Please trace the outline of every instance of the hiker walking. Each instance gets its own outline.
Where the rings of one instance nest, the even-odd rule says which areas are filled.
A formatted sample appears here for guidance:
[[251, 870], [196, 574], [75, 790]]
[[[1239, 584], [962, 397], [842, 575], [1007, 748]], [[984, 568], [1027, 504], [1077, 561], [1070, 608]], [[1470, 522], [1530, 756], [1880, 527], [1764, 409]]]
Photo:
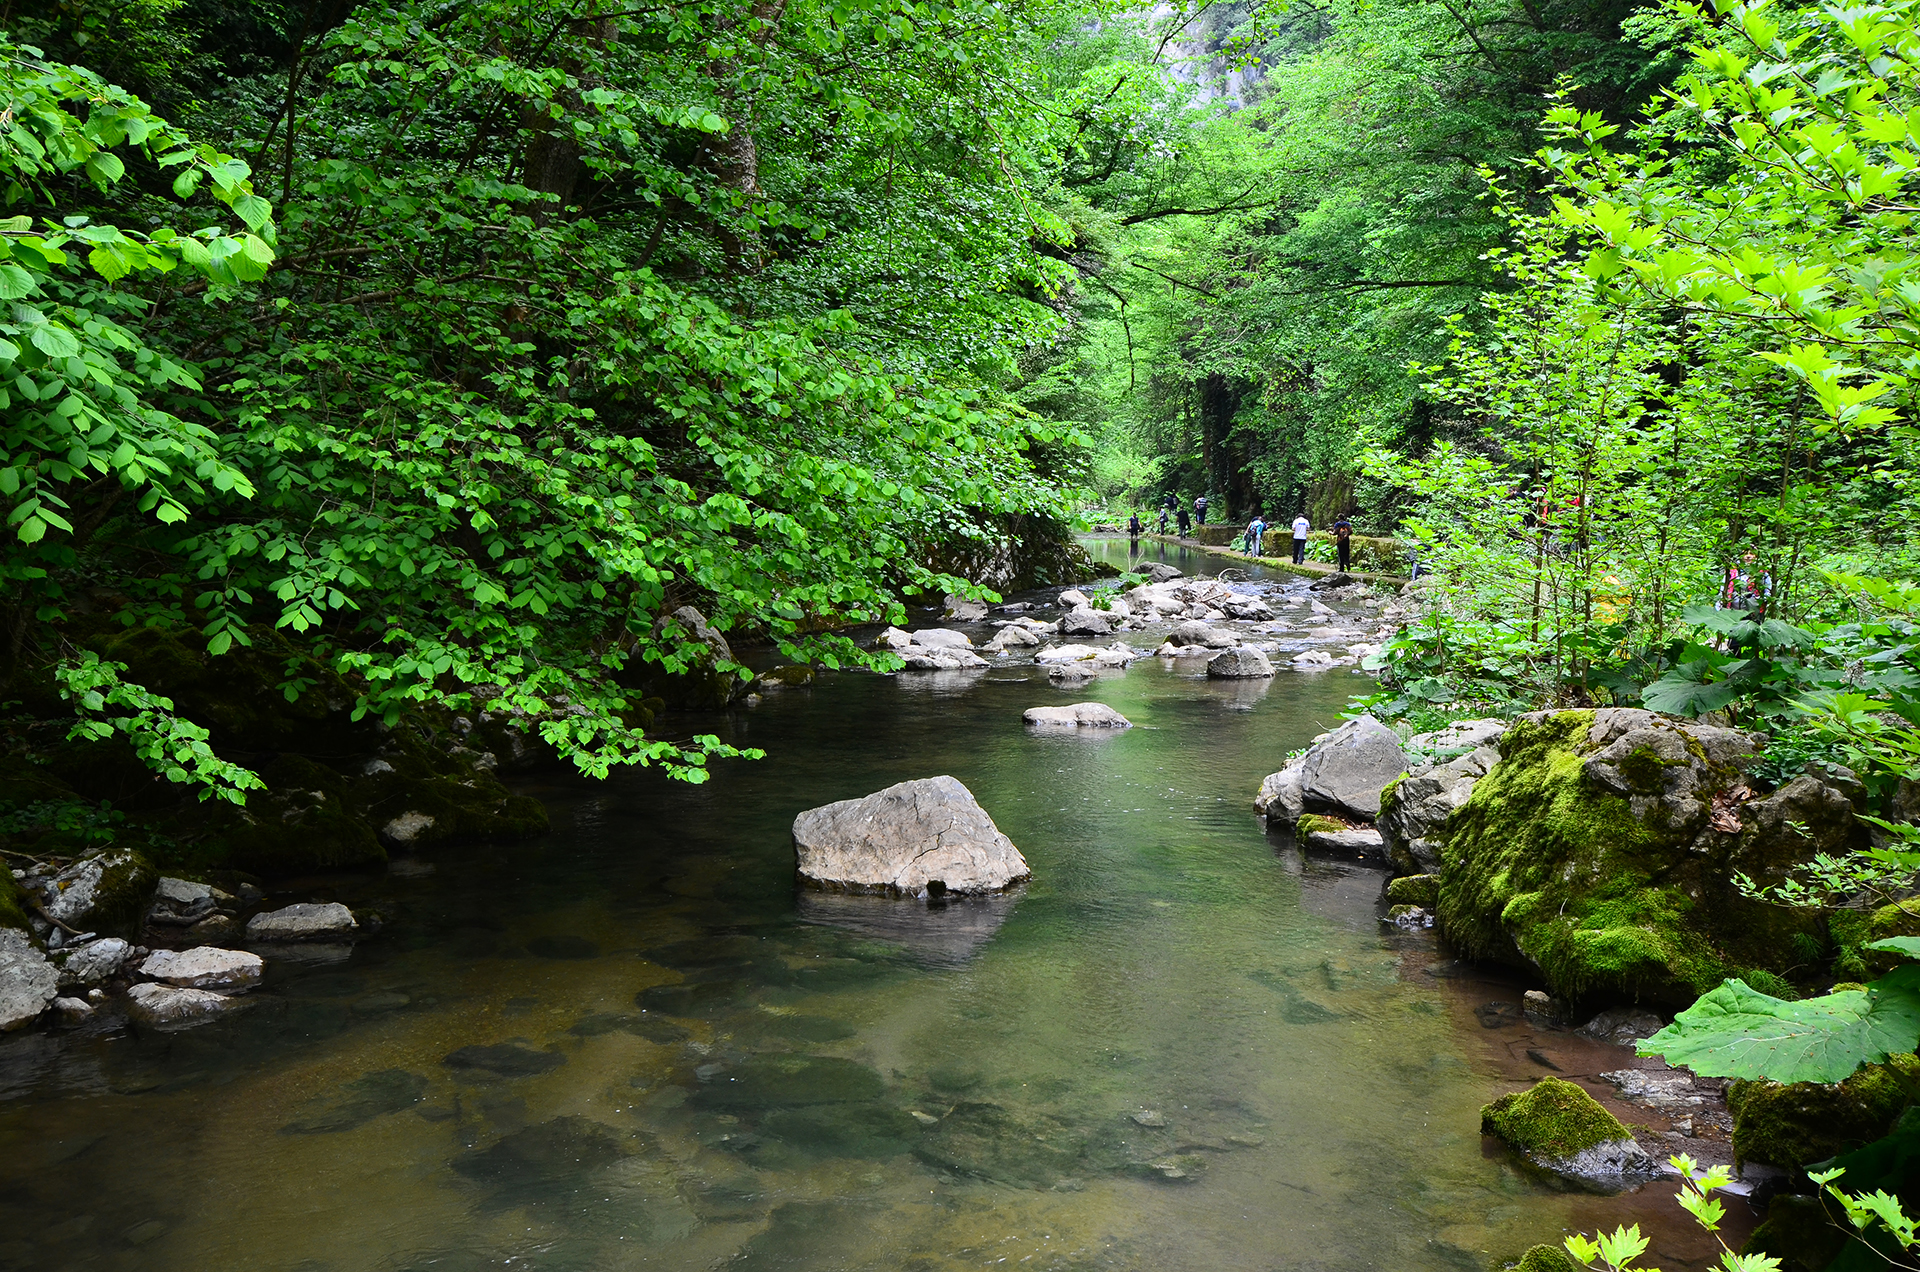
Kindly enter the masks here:
[[1177, 527], [1179, 536], [1184, 538], [1188, 535], [1190, 526], [1190, 516], [1185, 507], [1180, 507], [1177, 511]]
[[1337, 551], [1337, 569], [1341, 572], [1347, 572], [1350, 567], [1351, 541], [1352, 527], [1347, 516], [1341, 515], [1332, 527]]
[[1167, 505], [1163, 504], [1158, 511], [1158, 533], [1163, 535], [1167, 532], [1169, 517], [1169, 509]]
[[1311, 527], [1306, 513], [1302, 512], [1297, 515], [1292, 524], [1293, 564], [1303, 564], [1308, 537]]
[[1137, 544], [1144, 528], [1138, 512], [1134, 511], [1130, 516], [1127, 528], [1131, 541]]
[[1263, 536], [1267, 525], [1257, 512], [1249, 525], [1245, 536], [1246, 550], [1250, 555], [1260, 556]]
[[1196, 498], [1193, 505], [1197, 524], [1204, 526], [1206, 522], [1206, 515], [1208, 504], [1207, 497], [1203, 494]]

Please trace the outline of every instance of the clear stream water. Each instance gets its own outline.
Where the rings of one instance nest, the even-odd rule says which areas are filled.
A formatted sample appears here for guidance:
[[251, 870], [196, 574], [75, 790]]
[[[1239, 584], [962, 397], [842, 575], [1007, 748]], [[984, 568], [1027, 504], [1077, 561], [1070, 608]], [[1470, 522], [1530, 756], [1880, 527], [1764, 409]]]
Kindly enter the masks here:
[[[275, 964], [251, 1008], [220, 1024], [163, 1036], [108, 1028], [0, 1039], [0, 1268], [390, 1272], [406, 1269], [1121, 1269], [1162, 1272], [1486, 1269], [1571, 1225], [1613, 1221], [1621, 1203], [1548, 1191], [1482, 1145], [1477, 1108], [1514, 1083], [1454, 983], [1434, 976], [1432, 936], [1382, 934], [1379, 872], [1364, 863], [1307, 858], [1264, 832], [1249, 804], [1262, 776], [1336, 719], [1359, 679], [1347, 671], [1222, 684], [1148, 660], [1069, 693], [1028, 663], [976, 673], [824, 676], [813, 688], [774, 693], [720, 727], [769, 758], [722, 767], [700, 788], [635, 773], [600, 784], [551, 779], [552, 834], [534, 843], [449, 847], [376, 876], [304, 881], [273, 900], [337, 897], [383, 917], [384, 929], [355, 948]], [[995, 903], [947, 906], [796, 893], [789, 825], [801, 809], [941, 772], [963, 780], [1032, 863], [1032, 885]], [[1138, 726], [1115, 736], [1035, 735], [1021, 726], [1024, 707], [1083, 699], [1110, 702]], [[1196, 572], [1230, 562], [1155, 544], [1147, 551]], [[1095, 546], [1124, 561], [1124, 540]]]

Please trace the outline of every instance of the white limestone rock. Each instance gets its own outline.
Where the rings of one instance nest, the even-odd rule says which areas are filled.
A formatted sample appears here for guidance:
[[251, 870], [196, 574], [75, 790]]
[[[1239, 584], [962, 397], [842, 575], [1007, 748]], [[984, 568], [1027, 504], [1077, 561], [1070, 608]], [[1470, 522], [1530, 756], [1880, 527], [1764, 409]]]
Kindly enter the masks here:
[[1024, 858], [957, 778], [942, 776], [899, 783], [861, 799], [840, 801], [800, 813], [793, 826], [799, 876], [805, 883], [830, 890], [916, 896], [998, 892], [1031, 877]]

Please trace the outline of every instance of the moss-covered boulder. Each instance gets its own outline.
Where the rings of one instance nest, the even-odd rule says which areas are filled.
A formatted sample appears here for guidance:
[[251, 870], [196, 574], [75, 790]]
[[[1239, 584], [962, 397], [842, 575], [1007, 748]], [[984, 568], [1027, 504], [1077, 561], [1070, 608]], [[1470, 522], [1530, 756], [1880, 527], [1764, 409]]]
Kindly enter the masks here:
[[1518, 719], [1499, 741], [1500, 759], [1445, 824], [1437, 916], [1447, 936], [1469, 954], [1536, 969], [1556, 997], [1596, 994], [1683, 1006], [1727, 977], [1758, 969], [1773, 976], [1814, 961], [1825, 946], [1825, 925], [1814, 915], [1746, 901], [1731, 881], [1740, 872], [1764, 884], [1781, 880], [1817, 852], [1843, 854], [1865, 843], [1851, 800], [1855, 792], [1843, 776], [1808, 772], [1761, 799], [1744, 777], [1761, 741], [1753, 735], [1628, 709], [1531, 713]]
[[1888, 1135], [1904, 1111], [1920, 1097], [1920, 1060], [1911, 1054], [1897, 1054], [1882, 1064], [1867, 1066], [1839, 1084], [1744, 1081], [1732, 1083], [1727, 1092], [1727, 1107], [1734, 1120], [1732, 1143], [1737, 1159], [1800, 1170]]
[[1640, 1148], [1623, 1125], [1582, 1088], [1567, 1080], [1545, 1077], [1527, 1091], [1506, 1095], [1482, 1108], [1482, 1132], [1500, 1138], [1536, 1167], [1583, 1186], [1611, 1191], [1653, 1177], [1659, 1169], [1650, 1155]]
[[1543, 1244], [1538, 1244], [1529, 1248], [1514, 1267], [1513, 1272], [1582, 1272], [1580, 1265], [1576, 1264], [1564, 1248]]
[[29, 930], [28, 895], [12, 877], [9, 870], [0, 867], [0, 929]]
[[1779, 1260], [1783, 1272], [1823, 1272], [1841, 1253], [1849, 1243], [1844, 1231], [1827, 1211], [1820, 1198], [1808, 1195], [1780, 1194], [1771, 1199], [1766, 1218], [1741, 1247], [1740, 1253], [1746, 1255], [1767, 1255]]
[[1386, 890], [1387, 901], [1394, 904], [1416, 906], [1432, 909], [1437, 903], [1439, 878], [1434, 875], [1421, 874], [1400, 876], [1389, 881]]

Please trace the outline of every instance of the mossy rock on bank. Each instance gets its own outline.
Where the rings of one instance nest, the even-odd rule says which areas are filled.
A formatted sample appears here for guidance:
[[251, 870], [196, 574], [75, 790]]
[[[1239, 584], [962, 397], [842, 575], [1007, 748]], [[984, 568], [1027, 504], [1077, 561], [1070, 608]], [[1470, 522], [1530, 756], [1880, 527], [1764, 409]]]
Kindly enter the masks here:
[[1834, 977], [1845, 980], [1869, 981], [1910, 960], [1903, 955], [1865, 948], [1874, 942], [1897, 936], [1920, 937], [1920, 898], [1911, 898], [1867, 910], [1840, 910], [1829, 917], [1829, 930], [1837, 952], [1833, 967]]
[[1437, 904], [1439, 876], [1427, 874], [1398, 876], [1387, 883], [1386, 896], [1388, 901], [1395, 904], [1416, 906], [1431, 909]]
[[1506, 1095], [1482, 1108], [1482, 1133], [1494, 1135], [1516, 1149], [1547, 1158], [1565, 1158], [1605, 1143], [1632, 1138], [1624, 1126], [1586, 1091], [1570, 1081], [1548, 1077], [1526, 1091]]
[[0, 928], [10, 928], [20, 930], [29, 930], [28, 895], [12, 877], [10, 871], [0, 866]]
[[1308, 813], [1298, 819], [1294, 828], [1297, 839], [1303, 843], [1314, 833], [1337, 834], [1353, 829], [1348, 824], [1336, 818], [1318, 814]]
[[1760, 742], [1752, 735], [1629, 709], [1532, 713], [1518, 719], [1499, 741], [1500, 759], [1445, 824], [1437, 918], [1448, 937], [1469, 955], [1536, 969], [1557, 997], [1605, 996], [1684, 1006], [1728, 976], [1760, 971], [1773, 978], [1817, 960], [1828, 939], [1824, 923], [1814, 915], [1748, 901], [1731, 881], [1740, 872], [1763, 884], [1780, 881], [1817, 852], [1841, 855], [1865, 844], [1844, 779], [1805, 773], [1765, 798], [1753, 799], [1744, 774]]
[[1567, 1252], [1562, 1248], [1544, 1244], [1538, 1244], [1529, 1248], [1514, 1267], [1513, 1272], [1583, 1272], [1581, 1266], [1575, 1263]]
[[1920, 1097], [1920, 1060], [1911, 1054], [1896, 1054], [1882, 1064], [1867, 1066], [1839, 1084], [1802, 1083], [1782, 1084], [1762, 1080], [1733, 1082], [1727, 1091], [1727, 1107], [1734, 1120], [1732, 1143], [1737, 1159], [1800, 1170], [1888, 1135], [1904, 1111]]
[[1782, 1194], [1771, 1199], [1765, 1220], [1757, 1227], [1740, 1249], [1742, 1255], [1767, 1255], [1779, 1260], [1783, 1272], [1823, 1272], [1841, 1253], [1849, 1243], [1846, 1235], [1827, 1212], [1820, 1198], [1806, 1195]]

